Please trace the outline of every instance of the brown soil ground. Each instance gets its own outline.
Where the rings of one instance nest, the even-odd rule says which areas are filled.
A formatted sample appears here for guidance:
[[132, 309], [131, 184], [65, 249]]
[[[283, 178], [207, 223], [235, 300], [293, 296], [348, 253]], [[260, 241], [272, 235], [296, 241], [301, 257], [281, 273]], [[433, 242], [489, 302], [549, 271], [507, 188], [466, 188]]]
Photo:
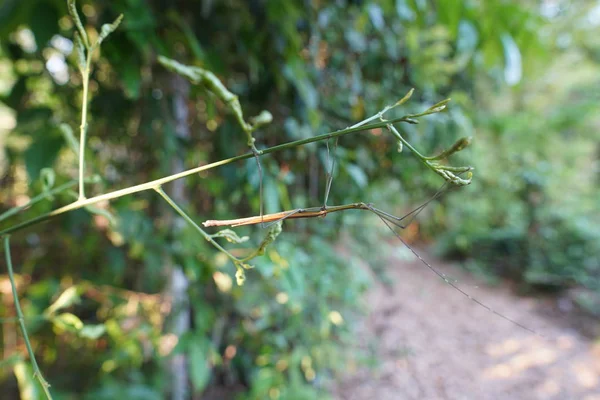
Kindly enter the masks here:
[[[468, 293], [490, 307], [540, 333], [543, 337], [527, 331], [499, 317], [468, 299], [445, 283], [419, 262], [391, 259], [387, 272], [393, 280], [391, 286], [376, 283], [366, 297], [368, 313], [361, 326], [358, 346], [355, 350], [357, 361], [350, 364], [346, 375], [339, 379], [333, 391], [334, 398], [342, 400], [388, 399], [399, 400], [407, 399], [430, 400], [438, 399], [583, 400], [600, 400], [600, 343], [585, 337], [567, 315], [557, 311], [556, 300], [517, 297], [505, 284], [490, 288], [454, 266], [423, 255], [425, 259], [430, 259], [438, 270], [457, 280], [459, 286]], [[376, 367], [364, 367], [358, 359], [369, 352], [378, 359]]]

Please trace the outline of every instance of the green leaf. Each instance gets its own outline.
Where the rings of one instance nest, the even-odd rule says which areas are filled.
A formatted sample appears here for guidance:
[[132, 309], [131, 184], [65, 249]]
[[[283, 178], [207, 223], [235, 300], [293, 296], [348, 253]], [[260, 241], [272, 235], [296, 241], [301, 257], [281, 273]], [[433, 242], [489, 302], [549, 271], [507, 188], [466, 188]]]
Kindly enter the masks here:
[[86, 69], [86, 49], [80, 35], [76, 32], [75, 31], [74, 38], [74, 45], [76, 50], [77, 56], [77, 61], [79, 69], [82, 74], [85, 69]]
[[94, 340], [97, 339], [103, 335], [106, 331], [106, 327], [102, 324], [98, 324], [96, 325], [85, 325], [79, 332], [79, 336], [85, 338]]
[[270, 213], [277, 212], [280, 208], [280, 204], [279, 193], [278, 189], [277, 184], [274, 180], [269, 177], [265, 177], [264, 182], [263, 188], [264, 192], [264, 196], [265, 212]]
[[128, 59], [124, 60], [121, 66], [121, 72], [125, 95], [129, 98], [134, 100], [139, 98], [141, 85], [141, 67], [138, 63], [133, 57], [129, 57]]
[[43, 189], [44, 192], [49, 191], [54, 185], [56, 176], [54, 170], [51, 168], [43, 168], [40, 173], [41, 174], [41, 178]]
[[109, 221], [110, 225], [116, 225], [116, 220], [114, 216], [111, 212], [107, 210], [93, 205], [88, 205], [90, 206], [85, 206], [85, 209], [92, 214], [99, 215], [104, 217]]
[[264, 255], [266, 249], [269, 245], [275, 241], [277, 237], [281, 234], [282, 230], [282, 222], [281, 220], [272, 225], [271, 227], [263, 240], [257, 249], [257, 255]]
[[82, 42], [86, 49], [89, 48], [89, 40], [86, 32], [80, 19], [79, 15], [77, 11], [76, 4], [75, 0], [68, 0], [68, 10], [75, 24], [78, 33]]
[[106, 24], [102, 25], [101, 31], [96, 43], [95, 46], [100, 46], [103, 41], [113, 32], [117, 29], [123, 19], [123, 14], [120, 14], [114, 22], [110, 24]]
[[[51, 109], [47, 107], [35, 107], [31, 108], [27, 108], [17, 113], [17, 125], [20, 131], [27, 133], [32, 133], [30, 131], [37, 129], [42, 125], [45, 127], [51, 119], [53, 115], [53, 113]], [[21, 97], [26, 92], [25, 83], [23, 83], [23, 88], [18, 88], [14, 87], [13, 90], [17, 89], [22, 90]]]
[[0, 39], [4, 39], [20, 25], [28, 24], [32, 8], [36, 5], [36, 1], [10, 0], [3, 0], [0, 4]]
[[75, 315], [71, 313], [63, 313], [56, 316], [51, 319], [54, 325], [60, 328], [65, 331], [78, 332], [82, 329], [84, 325], [82, 321]]
[[230, 229], [225, 229], [220, 231], [215, 234], [211, 235], [213, 238], [216, 237], [221, 237], [225, 238], [228, 242], [233, 243], [239, 244], [247, 241], [250, 238], [247, 236], [239, 237], [237, 233], [234, 231]]
[[79, 303], [80, 299], [77, 286], [69, 286], [62, 294], [46, 309], [45, 314], [50, 316], [62, 309], [70, 307], [71, 305]]
[[346, 164], [346, 171], [354, 181], [360, 188], [365, 188], [368, 183], [368, 178], [366, 174], [362, 168], [355, 164]]
[[413, 21], [416, 17], [415, 13], [409, 4], [408, 0], [396, 0], [396, 11], [398, 15], [401, 20], [409, 21]]
[[250, 121], [253, 126], [253, 129], [256, 129], [260, 127], [268, 124], [272, 122], [273, 118], [272, 114], [268, 111], [264, 110], [258, 115], [250, 118]]
[[59, 124], [59, 129], [61, 132], [65, 141], [74, 153], [78, 156], [79, 154], [79, 141], [75, 136], [72, 129], [69, 124], [64, 123]]
[[368, 12], [371, 22], [375, 28], [379, 31], [383, 31], [385, 27], [385, 21], [383, 16], [383, 12], [380, 6], [376, 4], [370, 3], [367, 8]]
[[59, 18], [58, 12], [55, 7], [47, 2], [42, 1], [37, 3], [35, 8], [35, 12], [32, 13], [31, 19], [29, 25], [34, 35], [39, 50], [44, 47], [53, 36], [58, 33], [58, 26], [57, 22]]
[[519, 83], [522, 77], [522, 60], [521, 53], [517, 45], [510, 34], [502, 34], [501, 39], [504, 52], [505, 65], [504, 70], [504, 78], [508, 85], [513, 86]]
[[188, 356], [190, 368], [190, 378], [195, 391], [201, 392], [205, 389], [209, 381], [211, 372], [209, 364], [210, 347], [208, 342], [204, 337], [200, 337], [195, 340], [191, 341], [189, 345], [189, 351]]
[[[20, 77], [17, 82], [13, 85], [11, 90], [8, 96], [3, 96], [1, 99], [4, 104], [9, 107], [16, 110], [21, 107], [19, 106], [24, 102], [25, 96], [27, 92], [26, 83], [26, 77]], [[19, 115], [16, 116], [19, 117]]]
[[11, 367], [21, 361], [23, 361], [23, 357], [19, 353], [15, 353], [10, 356], [2, 360], [0, 360], [0, 370], [4, 370], [6, 368]]
[[456, 43], [456, 50], [458, 55], [464, 55], [469, 56], [475, 52], [479, 39], [478, 31], [475, 27], [471, 22], [466, 20], [462, 20], [459, 25], [458, 30], [458, 35]]
[[43, 168], [51, 168], [53, 165], [63, 144], [63, 139], [59, 136], [46, 136], [34, 141], [25, 152], [24, 155], [25, 162], [28, 175], [31, 181], [34, 181], [38, 179]]

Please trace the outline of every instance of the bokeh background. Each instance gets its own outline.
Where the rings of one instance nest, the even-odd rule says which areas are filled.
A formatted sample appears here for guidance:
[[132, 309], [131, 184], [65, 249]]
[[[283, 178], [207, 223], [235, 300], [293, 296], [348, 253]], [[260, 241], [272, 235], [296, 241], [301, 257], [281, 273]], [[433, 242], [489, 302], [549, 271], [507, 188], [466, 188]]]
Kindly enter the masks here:
[[[596, 320], [600, 312], [600, 3], [596, 0], [442, 0], [322, 1], [234, 0], [101, 0], [77, 2], [89, 37], [97, 36], [99, 27], [124, 13], [124, 22], [95, 55], [90, 90], [88, 173], [103, 178], [87, 188], [92, 195], [129, 186], [246, 152], [246, 139], [222, 102], [159, 66], [155, 57], [163, 55], [213, 71], [239, 98], [247, 116], [269, 109], [275, 121], [255, 134], [260, 148], [343, 128], [372, 115], [416, 88], [413, 97], [397, 114], [420, 111], [445, 98], [453, 98], [447, 111], [424, 118], [419, 125], [399, 125], [408, 140], [425, 154], [437, 152], [465, 136], [474, 136], [472, 145], [453, 159], [475, 167], [473, 183], [432, 202], [402, 234], [426, 256], [451, 259], [482, 281], [509, 289], [507, 295], [540, 299], [572, 317], [563, 323], [591, 344], [597, 335]], [[248, 274], [244, 287], [235, 286], [234, 267], [173, 213], [155, 193], [145, 192], [64, 216], [13, 235], [13, 255], [19, 292], [37, 359], [57, 399], [150, 399], [173, 398], [308, 399], [353, 396], [338, 387], [350, 364], [377, 367], [382, 354], [355, 347], [369, 311], [369, 300], [406, 278], [398, 277], [398, 260], [412, 257], [377, 218], [361, 211], [284, 224], [284, 232]], [[45, 189], [51, 167], [57, 186], [77, 176], [77, 159], [60, 125], [78, 130], [81, 108], [81, 80], [73, 50], [73, 25], [63, 0], [3, 0], [0, 13], [0, 212], [21, 205]], [[337, 158], [329, 205], [364, 201], [401, 216], [431, 196], [443, 182], [382, 130], [342, 137], [336, 147], [318, 143], [262, 157], [264, 212], [322, 205], [329, 159]], [[252, 158], [179, 181], [165, 188], [197, 221], [258, 215], [260, 176]], [[2, 355], [0, 389], [3, 398], [42, 399], [27, 359], [3, 262], [0, 274]], [[74, 200], [68, 191], [2, 223], [3, 228]], [[257, 244], [265, 232], [257, 228], [238, 229]], [[462, 393], [460, 386], [446, 398], [486, 398]], [[477, 316], [481, 324], [498, 317], [489, 313]], [[436, 318], [434, 310], [426, 309], [420, 318]], [[381, 398], [372, 393], [353, 398]], [[413, 398], [440, 398], [423, 393]], [[435, 335], [460, 335], [442, 330]], [[242, 245], [230, 245], [242, 255]]]

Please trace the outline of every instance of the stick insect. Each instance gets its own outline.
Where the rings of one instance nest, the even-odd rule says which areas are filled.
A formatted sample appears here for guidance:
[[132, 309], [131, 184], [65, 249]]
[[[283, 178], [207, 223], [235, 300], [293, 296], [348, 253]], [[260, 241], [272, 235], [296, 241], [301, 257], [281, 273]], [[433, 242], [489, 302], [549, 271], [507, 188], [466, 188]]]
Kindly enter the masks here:
[[[228, 226], [235, 227], [259, 224], [268, 226], [287, 219], [310, 218], [324, 217], [331, 213], [352, 210], [364, 210], [375, 214], [387, 227], [414, 255], [417, 259], [442, 280], [474, 303], [501, 318], [519, 327], [536, 335], [544, 336], [534, 330], [498, 312], [469, 294], [452, 281], [448, 277], [422, 258], [418, 252], [404, 240], [394, 228], [405, 229], [427, 205], [438, 198], [444, 193], [449, 190], [447, 181], [440, 187], [432, 197], [422, 204], [402, 217], [398, 217], [394, 215], [377, 208], [371, 203], [360, 202], [328, 207], [327, 202], [333, 176], [333, 171], [335, 164], [335, 156], [327, 175], [325, 196], [324, 203], [321, 207], [301, 208], [269, 214], [261, 214], [257, 216], [227, 220], [207, 220], [202, 224], [206, 227]], [[329, 146], [327, 142], [327, 159], [329, 159]]]

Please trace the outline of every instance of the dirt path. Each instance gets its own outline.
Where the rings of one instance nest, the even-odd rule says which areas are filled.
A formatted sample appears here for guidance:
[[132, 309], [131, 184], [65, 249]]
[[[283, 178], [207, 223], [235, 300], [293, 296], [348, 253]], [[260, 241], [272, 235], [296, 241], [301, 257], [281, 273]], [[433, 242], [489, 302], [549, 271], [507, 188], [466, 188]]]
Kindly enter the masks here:
[[395, 282], [390, 288], [376, 283], [367, 297], [369, 311], [361, 327], [360, 344], [355, 354], [364, 354], [371, 350], [379, 357], [378, 365], [371, 369], [350, 364], [348, 375], [339, 380], [334, 392], [336, 399], [345, 400], [385, 399], [401, 400], [406, 399], [431, 400], [436, 399], [583, 400], [600, 400], [600, 343], [595, 344], [581, 335], [557, 316], [548, 316], [549, 302], [517, 297], [508, 288], [484, 286], [455, 267], [422, 255], [440, 271], [458, 280], [458, 285], [470, 294], [492, 308], [544, 335], [540, 337], [518, 327], [480, 307], [443, 282], [419, 262], [391, 259], [388, 272]]

